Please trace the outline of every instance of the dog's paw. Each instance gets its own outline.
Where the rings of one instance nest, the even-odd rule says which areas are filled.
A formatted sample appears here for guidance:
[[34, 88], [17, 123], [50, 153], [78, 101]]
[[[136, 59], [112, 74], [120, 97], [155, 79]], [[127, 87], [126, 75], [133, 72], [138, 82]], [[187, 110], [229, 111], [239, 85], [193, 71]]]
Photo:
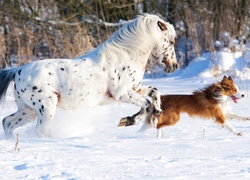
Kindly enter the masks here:
[[237, 132], [237, 136], [243, 136], [243, 132], [239, 132], [238, 134]]

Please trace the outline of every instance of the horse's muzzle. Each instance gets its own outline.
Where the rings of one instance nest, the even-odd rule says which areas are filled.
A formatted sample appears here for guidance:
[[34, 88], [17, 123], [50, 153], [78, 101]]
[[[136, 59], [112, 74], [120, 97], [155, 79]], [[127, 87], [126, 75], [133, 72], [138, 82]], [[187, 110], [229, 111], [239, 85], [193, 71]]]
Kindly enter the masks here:
[[173, 72], [180, 67], [179, 63], [170, 63], [172, 64], [168, 63], [165, 63], [164, 71], [167, 73], [172, 73]]

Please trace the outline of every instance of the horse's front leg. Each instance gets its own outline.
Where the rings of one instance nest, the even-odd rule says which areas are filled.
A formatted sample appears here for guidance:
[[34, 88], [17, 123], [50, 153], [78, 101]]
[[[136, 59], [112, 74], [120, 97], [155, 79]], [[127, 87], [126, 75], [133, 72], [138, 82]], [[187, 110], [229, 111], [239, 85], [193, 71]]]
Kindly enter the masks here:
[[[129, 96], [131, 102], [136, 105], [139, 106], [141, 106], [141, 110], [135, 114], [134, 115], [125, 117], [121, 119], [119, 125], [117, 126], [128, 126], [133, 125], [139, 123], [145, 114], [146, 114], [153, 109], [153, 113], [157, 114], [161, 112], [161, 107], [160, 94], [158, 90], [154, 87], [150, 86], [148, 87], [143, 87], [138, 91], [132, 91], [134, 95], [140, 97], [142, 100], [141, 102], [143, 102], [143, 100], [143, 98], [146, 103], [141, 103], [140, 102], [138, 98], [133, 98], [133, 96]], [[123, 101], [125, 100], [124, 97], [129, 97], [127, 96], [122, 96], [123, 98], [119, 99]], [[151, 102], [146, 98], [150, 96]], [[129, 94], [131, 95], [131, 91]], [[128, 99], [127, 102], [129, 102]]]

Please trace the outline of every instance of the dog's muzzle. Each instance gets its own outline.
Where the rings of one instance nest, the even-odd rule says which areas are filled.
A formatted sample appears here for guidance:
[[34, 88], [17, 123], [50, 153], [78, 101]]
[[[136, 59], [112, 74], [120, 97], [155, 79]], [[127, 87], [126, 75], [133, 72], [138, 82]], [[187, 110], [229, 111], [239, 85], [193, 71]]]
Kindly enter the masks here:
[[238, 92], [239, 93], [235, 93], [237, 94], [231, 96], [231, 99], [236, 103], [238, 103], [239, 99], [243, 98], [244, 96], [244, 94], [242, 94]]

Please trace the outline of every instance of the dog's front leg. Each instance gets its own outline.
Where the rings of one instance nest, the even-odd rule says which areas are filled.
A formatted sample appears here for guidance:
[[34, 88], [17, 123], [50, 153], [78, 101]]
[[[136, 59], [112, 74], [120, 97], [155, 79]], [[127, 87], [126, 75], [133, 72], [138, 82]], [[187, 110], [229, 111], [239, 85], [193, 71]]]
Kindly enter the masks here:
[[243, 117], [236, 114], [230, 113], [229, 113], [225, 115], [227, 119], [236, 119], [245, 121], [250, 120], [250, 117]]
[[232, 132], [234, 132], [232, 133], [238, 136], [242, 136], [243, 134], [243, 133], [236, 130], [231, 123], [229, 123], [226, 119], [223, 125], [222, 123], [222, 126], [226, 128]]

